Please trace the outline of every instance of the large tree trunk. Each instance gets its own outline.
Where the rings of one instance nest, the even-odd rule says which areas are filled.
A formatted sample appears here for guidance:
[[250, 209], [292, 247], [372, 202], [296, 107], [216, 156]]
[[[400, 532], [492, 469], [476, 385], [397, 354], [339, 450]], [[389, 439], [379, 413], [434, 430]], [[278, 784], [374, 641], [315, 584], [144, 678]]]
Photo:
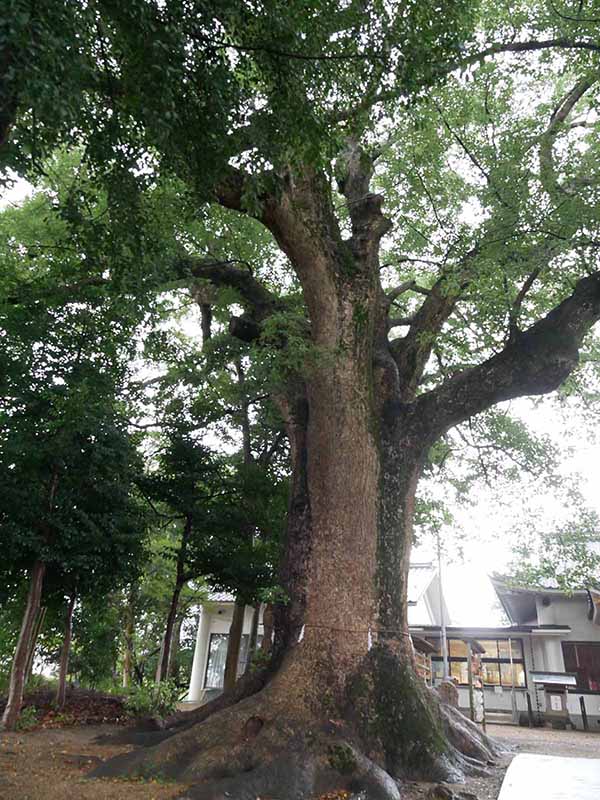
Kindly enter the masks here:
[[[407, 622], [407, 583], [416, 487], [425, 453], [430, 443], [422, 420], [415, 420], [401, 399], [398, 371], [387, 341], [386, 305], [379, 282], [378, 239], [387, 229], [378, 201], [360, 175], [350, 189], [353, 247], [343, 241], [324, 199], [323, 185], [310, 177], [290, 182], [295, 198], [272, 211], [270, 227], [299, 274], [311, 322], [311, 335], [318, 352], [306, 373], [305, 390], [292, 391], [281, 405], [290, 436], [293, 472], [286, 547], [280, 578], [289, 602], [277, 605], [271, 679], [253, 696], [237, 695], [189, 719], [210, 718], [185, 730], [146, 754], [128, 755], [129, 773], [165, 773], [198, 783], [193, 796], [205, 800], [273, 795], [303, 800], [333, 789], [365, 790], [369, 798], [399, 800], [398, 778], [425, 773], [430, 780], [446, 776], [453, 765], [466, 765], [443, 731], [454, 723], [416, 675]], [[463, 750], [487, 760], [491, 752], [474, 727], [467, 728]], [[237, 652], [232, 657], [229, 676], [237, 665]], [[99, 774], [112, 774], [109, 766]]]
[[59, 674], [58, 684], [55, 702], [58, 708], [63, 708], [66, 698], [66, 685], [72, 638], [73, 615], [76, 599], [76, 594], [74, 593], [70, 596], [65, 617], [65, 623], [63, 641], [61, 652]]
[[14, 730], [19, 719], [23, 696], [28, 656], [31, 647], [32, 635], [40, 603], [46, 566], [44, 562], [38, 560], [33, 565], [30, 578], [30, 585], [20, 633], [12, 663], [7, 704], [2, 719], [1, 727], [5, 730]]

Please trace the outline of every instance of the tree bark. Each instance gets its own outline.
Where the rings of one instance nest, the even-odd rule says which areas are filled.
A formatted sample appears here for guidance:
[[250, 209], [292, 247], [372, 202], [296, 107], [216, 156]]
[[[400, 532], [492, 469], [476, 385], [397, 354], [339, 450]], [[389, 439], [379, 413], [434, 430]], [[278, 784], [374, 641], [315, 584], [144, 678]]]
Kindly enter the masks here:
[[31, 647], [32, 635], [35, 623], [36, 615], [39, 609], [46, 566], [44, 562], [37, 560], [33, 565], [30, 578], [30, 585], [20, 633], [12, 663], [7, 704], [2, 719], [1, 728], [8, 731], [15, 730], [20, 714], [23, 696], [28, 655]]
[[228, 646], [226, 659], [223, 688], [225, 692], [230, 692], [235, 686], [238, 676], [238, 667], [246, 604], [242, 598], [237, 597], [235, 601], [232, 620], [229, 632]]
[[172, 595], [166, 621], [160, 653], [157, 666], [157, 670], [155, 678], [156, 683], [160, 683], [168, 677], [170, 665], [171, 653], [173, 634], [179, 603], [181, 591], [183, 587], [183, 583], [177, 582]]
[[41, 631], [47, 611], [47, 607], [41, 606], [37, 612], [30, 643], [25, 676], [25, 686], [28, 683], [32, 675], [37, 640]]
[[278, 398], [278, 404], [285, 422], [288, 439], [290, 444], [291, 480], [285, 545], [279, 571], [279, 582], [285, 594], [284, 600], [273, 604], [272, 613], [267, 613], [267, 623], [271, 623], [273, 642], [269, 641], [272, 633], [266, 625], [264, 643], [272, 649], [273, 670], [278, 667], [285, 653], [297, 640], [302, 628], [306, 604], [306, 584], [312, 539], [312, 525], [308, 484], [307, 459], [308, 402], [304, 383], [296, 380], [287, 395]]
[[176, 573], [176, 580], [167, 616], [155, 678], [156, 684], [168, 678], [171, 653], [173, 631], [178, 609], [181, 592], [186, 582], [185, 570], [189, 540], [192, 532], [192, 515], [187, 513], [177, 558]]
[[73, 615], [76, 599], [76, 594], [75, 592], [70, 596], [65, 617], [65, 622], [63, 642], [61, 651], [58, 686], [55, 701], [58, 708], [64, 707], [66, 696], [66, 686], [72, 638]]
[[134, 620], [133, 601], [133, 589], [127, 599], [125, 610], [125, 617], [123, 637], [124, 646], [122, 672], [122, 686], [126, 689], [130, 686], [131, 682], [134, 658], [133, 653]]
[[179, 664], [181, 632], [184, 620], [184, 616], [180, 614], [177, 618], [173, 630], [171, 649], [171, 656], [169, 666], [168, 678], [177, 681], [179, 681], [180, 662]]

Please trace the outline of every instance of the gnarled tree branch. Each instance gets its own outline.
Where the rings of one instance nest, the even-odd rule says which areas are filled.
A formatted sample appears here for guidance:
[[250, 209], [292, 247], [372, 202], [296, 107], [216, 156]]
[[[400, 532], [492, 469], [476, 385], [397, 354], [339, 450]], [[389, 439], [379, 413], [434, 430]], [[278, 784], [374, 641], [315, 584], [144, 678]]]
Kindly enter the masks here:
[[578, 364], [578, 354], [583, 338], [600, 317], [600, 271], [579, 280], [573, 293], [540, 320], [510, 341], [502, 351], [481, 364], [451, 377], [437, 388], [418, 397], [412, 405], [409, 412], [416, 426], [423, 425], [431, 442], [454, 426], [497, 403], [525, 395], [539, 395], [555, 390], [568, 376]]
[[[282, 308], [282, 302], [262, 284], [256, 280], [248, 267], [242, 268], [238, 266], [241, 262], [235, 260], [219, 261], [188, 256], [182, 256], [177, 261], [175, 267], [179, 276], [205, 280], [218, 288], [227, 287], [236, 290], [246, 311], [256, 323], [260, 323], [275, 311]], [[204, 302], [202, 298], [195, 292], [200, 302]]]

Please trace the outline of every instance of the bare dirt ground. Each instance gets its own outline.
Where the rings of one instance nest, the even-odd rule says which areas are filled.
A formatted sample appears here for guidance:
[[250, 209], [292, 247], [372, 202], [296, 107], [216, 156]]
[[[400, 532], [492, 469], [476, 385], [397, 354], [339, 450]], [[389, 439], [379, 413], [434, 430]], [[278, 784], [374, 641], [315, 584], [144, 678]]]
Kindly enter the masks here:
[[0, 733], [0, 799], [5, 800], [170, 800], [180, 795], [185, 787], [181, 785], [113, 780], [91, 780], [85, 777], [98, 762], [130, 749], [129, 746], [98, 744], [93, 741], [99, 734], [116, 732], [118, 727], [110, 725], [92, 725], [85, 727], [40, 729], [25, 733]]
[[[123, 729], [111, 724], [61, 728], [42, 728], [26, 733], [0, 734], [0, 799], [5, 800], [172, 800], [185, 793], [186, 786], [180, 784], [113, 780], [91, 780], [86, 776], [99, 761], [129, 750], [131, 746], [99, 743], [94, 740], [100, 735], [110, 734]], [[470, 779], [466, 784], [449, 786], [455, 797], [471, 800], [496, 800], [506, 768], [517, 752], [529, 752], [555, 755], [600, 758], [600, 735], [545, 729], [531, 729], [497, 725], [488, 727], [488, 733], [511, 749], [490, 768], [490, 776]], [[406, 785], [403, 790], [403, 800], [428, 800], [432, 797], [444, 797], [430, 793], [435, 789], [432, 784], [419, 783]]]

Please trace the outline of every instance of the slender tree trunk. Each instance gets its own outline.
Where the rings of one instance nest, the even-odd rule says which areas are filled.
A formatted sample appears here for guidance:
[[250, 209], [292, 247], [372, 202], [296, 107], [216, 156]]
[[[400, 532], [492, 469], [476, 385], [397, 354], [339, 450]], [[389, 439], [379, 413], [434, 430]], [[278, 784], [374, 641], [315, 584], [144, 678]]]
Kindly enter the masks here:
[[123, 688], [129, 688], [131, 681], [133, 666], [133, 646], [134, 624], [133, 601], [132, 593], [127, 599], [125, 610], [125, 620], [123, 636], [123, 642], [124, 646], [122, 672], [122, 684]]
[[235, 601], [232, 620], [229, 632], [228, 645], [225, 668], [223, 690], [227, 692], [232, 690], [237, 680], [241, 641], [242, 638], [246, 604], [239, 596]]
[[74, 592], [69, 599], [65, 619], [64, 636], [61, 651], [58, 686], [55, 701], [58, 708], [63, 708], [66, 698], [66, 686], [72, 637], [73, 614], [76, 600], [76, 593]]
[[179, 615], [175, 623], [173, 631], [171, 647], [171, 656], [169, 666], [168, 678], [178, 681], [179, 679], [180, 663], [179, 664], [180, 648], [181, 632], [184, 619], [184, 615]]
[[168, 677], [173, 631], [178, 609], [180, 596], [186, 581], [185, 568], [188, 544], [192, 531], [192, 519], [191, 514], [187, 514], [177, 558], [176, 580], [167, 617], [155, 679], [157, 684]]
[[156, 683], [160, 683], [168, 677], [170, 663], [173, 634], [179, 603], [180, 596], [183, 585], [182, 583], [177, 582], [172, 595], [164, 631], [160, 654], [158, 660], [156, 676], [155, 677]]
[[297, 640], [302, 628], [306, 604], [306, 585], [312, 539], [312, 526], [307, 467], [307, 437], [309, 414], [304, 384], [296, 380], [287, 397], [277, 398], [285, 422], [290, 447], [291, 467], [292, 473], [289, 500], [285, 546], [279, 572], [279, 581], [285, 594], [285, 601], [274, 604], [272, 617], [273, 631], [272, 656], [273, 668], [277, 668], [286, 652]]
[[14, 730], [19, 719], [23, 696], [28, 656], [31, 646], [32, 635], [35, 623], [36, 615], [39, 609], [44, 577], [46, 570], [46, 564], [38, 560], [33, 565], [30, 578], [30, 586], [18, 641], [13, 659], [9, 684], [8, 701], [2, 719], [1, 727], [5, 730]]
[[42, 629], [47, 610], [47, 606], [43, 606], [38, 609], [30, 644], [25, 675], [25, 686], [30, 681], [32, 674], [35, 657], [36, 646], [39, 635]]
[[246, 667], [244, 673], [245, 674], [251, 671], [253, 659], [256, 652], [257, 646], [258, 631], [261, 607], [261, 603], [257, 603], [254, 608], [253, 612], [250, 632], [248, 646]]

